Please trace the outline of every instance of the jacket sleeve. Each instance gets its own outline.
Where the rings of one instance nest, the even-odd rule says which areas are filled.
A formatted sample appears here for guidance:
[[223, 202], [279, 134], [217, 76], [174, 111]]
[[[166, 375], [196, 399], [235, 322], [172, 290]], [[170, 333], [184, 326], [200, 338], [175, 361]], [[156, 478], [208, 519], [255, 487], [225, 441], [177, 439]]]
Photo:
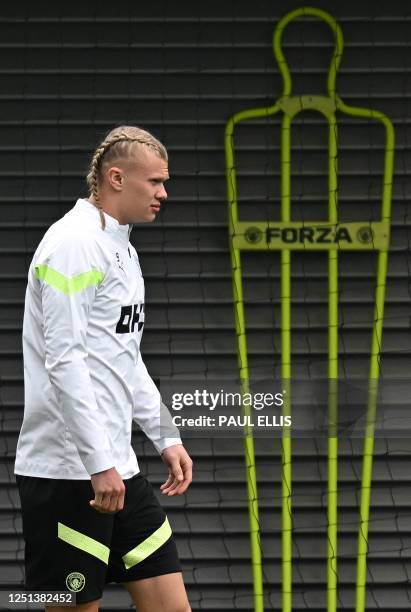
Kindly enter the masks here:
[[99, 412], [87, 363], [87, 348], [86, 341], [88, 320], [98, 287], [104, 280], [104, 272], [94, 264], [89, 245], [85, 241], [71, 237], [55, 247], [52, 253], [35, 262], [33, 272], [39, 283], [43, 316], [46, 361], [45, 365], [66, 425], [86, 470], [91, 475], [114, 466], [109, 437], [100, 422]]
[[156, 386], [150, 376], [143, 361], [140, 352], [137, 363], [137, 382], [135, 395], [133, 419], [140, 427], [152, 442], [159, 453], [173, 445], [182, 443], [178, 429], [173, 423], [169, 410], [162, 401], [161, 396]]

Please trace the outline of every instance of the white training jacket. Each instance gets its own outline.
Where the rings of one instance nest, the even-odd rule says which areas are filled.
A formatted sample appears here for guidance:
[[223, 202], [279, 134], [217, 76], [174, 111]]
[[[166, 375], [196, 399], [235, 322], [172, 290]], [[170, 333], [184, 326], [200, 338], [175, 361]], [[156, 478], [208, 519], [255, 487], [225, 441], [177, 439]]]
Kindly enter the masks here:
[[98, 209], [85, 199], [79, 199], [74, 207], [62, 218], [49, 228], [36, 251], [29, 270], [24, 313], [23, 339], [25, 397], [24, 417], [16, 451], [15, 474], [48, 478], [89, 479], [92, 474], [115, 467], [124, 480], [139, 472], [138, 462], [131, 444], [133, 418], [152, 441], [159, 452], [174, 444], [181, 444], [178, 430], [172, 425], [170, 414], [162, 402], [160, 394], [148, 373], [141, 356], [140, 345], [144, 322], [144, 283], [136, 251], [129, 241], [129, 225], [119, 225], [117, 220], [105, 213], [106, 229], [102, 231]]

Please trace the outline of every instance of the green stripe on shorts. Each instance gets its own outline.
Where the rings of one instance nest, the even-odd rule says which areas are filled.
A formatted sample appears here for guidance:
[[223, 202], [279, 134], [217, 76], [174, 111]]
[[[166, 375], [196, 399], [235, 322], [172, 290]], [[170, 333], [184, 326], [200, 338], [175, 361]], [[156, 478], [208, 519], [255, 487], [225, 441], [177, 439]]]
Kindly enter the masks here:
[[45, 264], [35, 265], [36, 277], [49, 285], [67, 295], [72, 295], [81, 291], [91, 286], [99, 285], [104, 280], [104, 274], [97, 270], [93, 270], [76, 275], [77, 276], [67, 277]]
[[171, 537], [172, 533], [167, 516], [164, 523], [144, 541], [124, 555], [122, 558], [126, 568], [129, 569], [145, 559], [159, 548]]
[[94, 539], [59, 522], [58, 523], [58, 538], [71, 545], [86, 552], [99, 559], [106, 564], [108, 564], [110, 550], [108, 547]]

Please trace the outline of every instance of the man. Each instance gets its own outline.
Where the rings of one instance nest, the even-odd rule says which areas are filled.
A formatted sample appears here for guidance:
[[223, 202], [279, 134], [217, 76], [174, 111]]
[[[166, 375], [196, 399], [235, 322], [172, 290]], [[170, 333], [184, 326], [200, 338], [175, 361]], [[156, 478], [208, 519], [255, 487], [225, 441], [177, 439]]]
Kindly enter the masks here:
[[[174, 541], [168, 521], [148, 482], [139, 472], [137, 459], [130, 443], [133, 418], [153, 442], [169, 469], [168, 480], [160, 487], [164, 496], [180, 495], [186, 491], [192, 479], [192, 463], [141, 357], [140, 345], [144, 319], [144, 284], [136, 251], [128, 241], [132, 223], [154, 221], [167, 195], [163, 184], [169, 178], [166, 149], [150, 133], [133, 126], [122, 126], [110, 131], [94, 153], [87, 178], [91, 193], [89, 199], [79, 199], [73, 209], [49, 228], [35, 253], [28, 275], [23, 331], [25, 394], [24, 418], [17, 446], [15, 470], [22, 506], [23, 530], [26, 546], [26, 588], [30, 590], [69, 590], [76, 593], [78, 611], [96, 612], [105, 583], [112, 581], [125, 584], [139, 612], [190, 612]], [[59, 612], [65, 608], [48, 605], [49, 612]]]

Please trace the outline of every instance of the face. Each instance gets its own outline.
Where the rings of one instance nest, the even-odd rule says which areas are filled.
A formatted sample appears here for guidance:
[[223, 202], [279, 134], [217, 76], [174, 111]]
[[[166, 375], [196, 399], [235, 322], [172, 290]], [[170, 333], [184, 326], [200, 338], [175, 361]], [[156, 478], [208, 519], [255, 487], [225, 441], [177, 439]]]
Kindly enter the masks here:
[[153, 221], [159, 212], [162, 204], [167, 199], [167, 193], [163, 184], [169, 179], [168, 163], [149, 149], [142, 148], [125, 163], [123, 168], [111, 168], [109, 172], [116, 183], [117, 199], [117, 217], [120, 224], [129, 224]]

